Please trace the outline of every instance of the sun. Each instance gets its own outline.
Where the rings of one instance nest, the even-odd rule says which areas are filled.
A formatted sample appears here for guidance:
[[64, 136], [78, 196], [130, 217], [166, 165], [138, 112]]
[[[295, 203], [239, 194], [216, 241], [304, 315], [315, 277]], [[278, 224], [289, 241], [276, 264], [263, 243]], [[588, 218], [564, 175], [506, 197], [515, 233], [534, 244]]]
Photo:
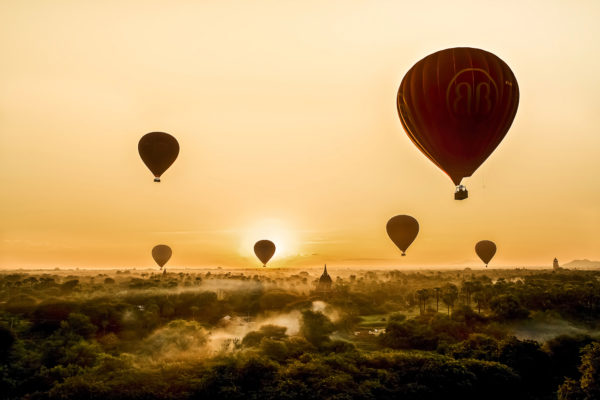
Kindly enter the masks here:
[[245, 257], [249, 256], [254, 257], [254, 245], [257, 241], [265, 239], [273, 242], [276, 246], [276, 250], [272, 260], [276, 262], [279, 259], [290, 257], [298, 254], [298, 243], [293, 230], [289, 226], [287, 222], [279, 219], [265, 219], [255, 222], [243, 231], [242, 230], [239, 250], [241, 255]]

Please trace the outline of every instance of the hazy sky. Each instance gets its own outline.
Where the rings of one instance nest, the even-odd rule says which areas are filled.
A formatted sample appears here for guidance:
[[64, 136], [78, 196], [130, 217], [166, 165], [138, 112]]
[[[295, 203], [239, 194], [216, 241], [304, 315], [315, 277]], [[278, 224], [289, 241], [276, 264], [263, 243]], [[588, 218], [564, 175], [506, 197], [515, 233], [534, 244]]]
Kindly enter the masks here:
[[[278, 246], [272, 266], [311, 266], [326, 262], [332, 266], [426, 266], [481, 265], [473, 250], [477, 240], [490, 239], [499, 245], [492, 266], [550, 265], [555, 256], [563, 263], [576, 258], [600, 259], [600, 23], [600, 2], [596, 1], [196, 1], [0, 1], [0, 234], [0, 267], [153, 267], [150, 250], [157, 243], [169, 244], [175, 253], [167, 266], [259, 266], [251, 251], [255, 240], [272, 239]], [[520, 85], [520, 104], [513, 126], [500, 146], [466, 183], [471, 197], [463, 202], [453, 200], [453, 183], [411, 143], [398, 118], [395, 101], [401, 78], [414, 63], [434, 51], [457, 46], [478, 47], [495, 53], [511, 67]], [[157, 185], [137, 154], [138, 138], [150, 131], [166, 131], [178, 138], [181, 148], [179, 158]], [[395, 214], [409, 214], [418, 219], [422, 230], [404, 258], [387, 237], [384, 224]]]

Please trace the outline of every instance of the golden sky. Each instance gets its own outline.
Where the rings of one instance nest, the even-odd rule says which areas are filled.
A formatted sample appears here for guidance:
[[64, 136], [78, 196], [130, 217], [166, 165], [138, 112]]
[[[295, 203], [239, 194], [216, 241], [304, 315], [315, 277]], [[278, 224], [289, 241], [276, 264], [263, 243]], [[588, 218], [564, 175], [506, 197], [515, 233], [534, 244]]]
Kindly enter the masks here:
[[[495, 241], [499, 249], [490, 266], [550, 265], [555, 256], [563, 263], [576, 258], [600, 259], [600, 23], [600, 1], [223, 1], [35, 1], [5, 0], [0, 3], [0, 235], [0, 267], [153, 267], [150, 250], [158, 242], [172, 246], [173, 257], [167, 266], [259, 267], [251, 248], [257, 239], [272, 239], [278, 247], [272, 266], [313, 266], [326, 262], [331, 266], [481, 266], [473, 247], [481, 238]], [[401, 126], [396, 110], [396, 93], [403, 76], [416, 61], [437, 50], [457, 46], [478, 47], [495, 53], [511, 67], [519, 83], [521, 95], [518, 114], [504, 141], [472, 177], [465, 180], [471, 196], [463, 202], [453, 200], [453, 183], [414, 146]], [[177, 137], [181, 147], [179, 157], [157, 185], [137, 154], [137, 141], [149, 131], [165, 131]], [[395, 214], [410, 214], [420, 221], [421, 232], [403, 258], [386, 235], [385, 224]]]

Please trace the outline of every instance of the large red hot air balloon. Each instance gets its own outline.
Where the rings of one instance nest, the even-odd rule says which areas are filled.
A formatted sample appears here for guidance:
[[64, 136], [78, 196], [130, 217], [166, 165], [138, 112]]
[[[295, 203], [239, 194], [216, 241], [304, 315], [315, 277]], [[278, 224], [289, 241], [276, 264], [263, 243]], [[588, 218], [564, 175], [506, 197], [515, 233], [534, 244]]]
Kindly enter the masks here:
[[509, 129], [517, 111], [519, 99], [519, 91], [517, 81], [513, 73], [506, 63], [490, 52], [473, 48], [451, 48], [434, 53], [417, 62], [407, 73], [403, 79], [398, 92], [397, 101], [398, 112], [403, 126], [412, 141], [425, 155], [449, 176], [457, 187], [455, 198], [460, 200], [467, 197], [466, 189], [460, 183], [463, 178], [471, 176], [478, 167], [483, 163], [500, 143]]

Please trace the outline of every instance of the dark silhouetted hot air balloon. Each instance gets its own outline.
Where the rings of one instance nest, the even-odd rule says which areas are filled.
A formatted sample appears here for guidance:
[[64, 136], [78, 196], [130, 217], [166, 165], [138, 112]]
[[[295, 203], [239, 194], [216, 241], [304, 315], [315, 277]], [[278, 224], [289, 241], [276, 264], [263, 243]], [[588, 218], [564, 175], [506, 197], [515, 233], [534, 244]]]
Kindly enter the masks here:
[[276, 248], [274, 243], [268, 240], [261, 240], [256, 242], [254, 246], [254, 251], [258, 259], [263, 263], [263, 267], [266, 267], [267, 262], [271, 259], [275, 252]]
[[386, 229], [390, 238], [394, 243], [402, 252], [402, 256], [404, 256], [407, 249], [415, 239], [419, 231], [419, 225], [416, 219], [407, 215], [398, 215], [393, 217], [387, 222]]
[[487, 240], [482, 240], [477, 243], [475, 247], [475, 251], [482, 261], [486, 264], [487, 269], [487, 265], [496, 253], [496, 246], [494, 242]]
[[469, 196], [465, 188], [460, 183], [463, 178], [471, 176], [475, 171], [489, 156], [503, 139], [510, 127], [517, 111], [519, 99], [519, 90], [516, 78], [507, 64], [490, 52], [473, 48], [451, 48], [434, 53], [417, 62], [404, 76], [397, 95], [397, 107], [401, 122], [410, 139], [426, 156], [449, 176], [457, 187], [455, 198], [461, 200]]
[[162, 269], [164, 265], [168, 262], [172, 255], [172, 251], [170, 247], [166, 245], [161, 244], [155, 246], [152, 250], [152, 256], [155, 261], [159, 266]]
[[176, 159], [179, 153], [179, 145], [176, 139], [172, 136], [163, 132], [152, 132], [143, 136], [138, 143], [138, 150], [142, 159], [145, 164], [155, 176], [154, 181], [160, 183], [160, 177], [173, 163]]

